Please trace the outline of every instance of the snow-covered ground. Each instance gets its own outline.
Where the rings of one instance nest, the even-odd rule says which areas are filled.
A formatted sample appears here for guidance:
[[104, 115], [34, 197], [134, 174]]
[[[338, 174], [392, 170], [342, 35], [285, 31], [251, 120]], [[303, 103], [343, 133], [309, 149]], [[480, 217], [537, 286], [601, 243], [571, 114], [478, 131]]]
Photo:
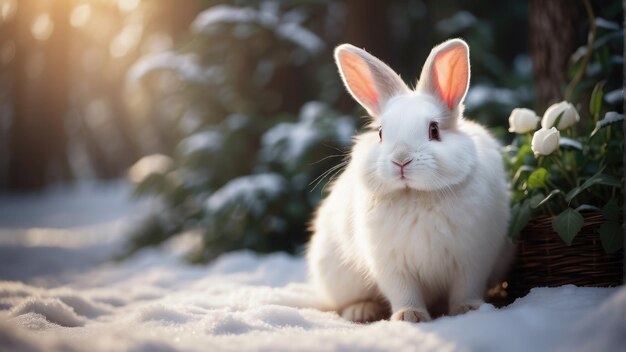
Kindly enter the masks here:
[[626, 351], [626, 288], [580, 288], [572, 286], [536, 289], [506, 308], [498, 309], [488, 305], [462, 316], [441, 318], [429, 323], [416, 324], [383, 321], [367, 325], [359, 325], [342, 320], [337, 314], [301, 307], [315, 299], [306, 284], [306, 266], [302, 258], [279, 254], [261, 256], [245, 251], [226, 254], [207, 266], [186, 265], [181, 257], [198, 239], [191, 233], [158, 247], [144, 250], [123, 263], [106, 260], [119, 249], [125, 232], [146, 206], [129, 201], [129, 188], [120, 182], [107, 185], [84, 185], [56, 188], [40, 196], [14, 197], [0, 196], [0, 351], [122, 351], [307, 350], [329, 350], [544, 351]]

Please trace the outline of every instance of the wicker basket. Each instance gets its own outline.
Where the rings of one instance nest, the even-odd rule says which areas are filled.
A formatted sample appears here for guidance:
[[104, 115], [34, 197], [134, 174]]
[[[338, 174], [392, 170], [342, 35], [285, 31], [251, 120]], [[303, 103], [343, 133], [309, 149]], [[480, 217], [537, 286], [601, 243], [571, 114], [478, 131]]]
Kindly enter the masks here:
[[616, 253], [608, 254], [603, 250], [598, 233], [598, 229], [605, 220], [599, 212], [582, 213], [584, 220], [583, 227], [574, 240], [571, 246], [567, 246], [552, 228], [551, 222], [553, 217], [544, 216], [532, 220], [521, 232], [517, 250], [517, 255], [508, 279], [508, 298], [512, 299], [523, 296], [528, 293], [531, 288], [572, 284], [579, 286], [595, 286], [599, 287], [616, 286], [623, 283], [623, 248]]

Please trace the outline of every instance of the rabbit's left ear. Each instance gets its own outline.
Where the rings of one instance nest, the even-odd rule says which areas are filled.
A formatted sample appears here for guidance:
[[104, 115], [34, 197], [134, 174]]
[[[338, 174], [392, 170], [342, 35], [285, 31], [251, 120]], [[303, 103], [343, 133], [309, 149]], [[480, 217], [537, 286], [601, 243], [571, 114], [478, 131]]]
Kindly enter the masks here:
[[451, 39], [433, 48], [423, 68], [418, 84], [417, 89], [430, 93], [437, 97], [443, 102], [452, 110], [456, 108], [465, 98], [469, 85], [470, 76], [469, 47], [462, 39]]

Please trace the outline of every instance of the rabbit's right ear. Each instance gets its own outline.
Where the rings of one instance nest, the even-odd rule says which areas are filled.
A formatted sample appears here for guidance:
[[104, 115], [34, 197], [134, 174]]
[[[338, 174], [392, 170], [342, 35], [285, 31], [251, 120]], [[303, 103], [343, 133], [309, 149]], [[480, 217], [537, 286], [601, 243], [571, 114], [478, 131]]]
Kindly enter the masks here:
[[349, 44], [342, 44], [335, 49], [335, 59], [342, 79], [348, 90], [357, 102], [365, 108], [371, 116], [378, 117], [381, 113], [384, 106], [390, 98], [398, 94], [409, 92], [408, 88], [398, 75], [385, 64], [381, 61], [363, 50], [355, 47]]

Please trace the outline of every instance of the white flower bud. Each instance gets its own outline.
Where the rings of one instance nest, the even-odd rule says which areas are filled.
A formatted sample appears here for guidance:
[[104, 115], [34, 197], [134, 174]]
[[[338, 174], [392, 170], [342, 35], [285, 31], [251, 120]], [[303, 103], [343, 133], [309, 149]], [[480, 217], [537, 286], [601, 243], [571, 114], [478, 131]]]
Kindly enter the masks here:
[[548, 155], [555, 151], [559, 146], [559, 140], [560, 134], [558, 130], [554, 127], [550, 128], [551, 129], [542, 128], [535, 132], [532, 139], [531, 146], [535, 156], [540, 155]]
[[535, 130], [540, 119], [532, 110], [524, 108], [515, 108], [511, 113], [509, 117], [509, 132], [519, 133], [520, 134], [529, 132]]
[[[546, 128], [555, 127], [560, 130], [566, 129], [572, 126], [579, 121], [580, 117], [575, 107], [569, 102], [564, 101], [559, 103], [551, 105], [545, 112], [541, 124], [542, 128]], [[553, 126], [557, 118], [562, 111], [563, 113], [558, 126]]]

